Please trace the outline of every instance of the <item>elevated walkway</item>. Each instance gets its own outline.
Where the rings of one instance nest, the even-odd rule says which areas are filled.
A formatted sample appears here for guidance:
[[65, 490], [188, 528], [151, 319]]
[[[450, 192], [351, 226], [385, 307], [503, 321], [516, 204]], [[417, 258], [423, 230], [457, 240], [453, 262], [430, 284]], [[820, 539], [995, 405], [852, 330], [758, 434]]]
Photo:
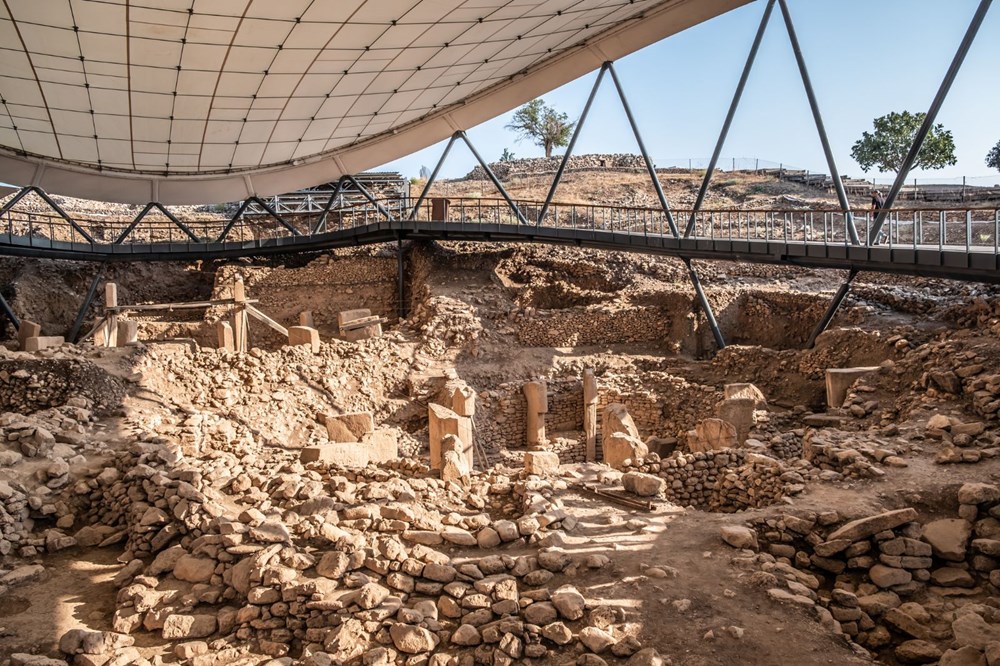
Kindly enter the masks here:
[[[1000, 282], [999, 209], [892, 211], [887, 229], [891, 232], [881, 244], [850, 244], [844, 213], [830, 210], [700, 211], [689, 237], [675, 237], [670, 230], [670, 220], [682, 229], [692, 213], [654, 209], [552, 203], [539, 221], [542, 203], [478, 199], [427, 200], [416, 213], [399, 200], [376, 201], [328, 212], [290, 215], [239, 215], [229, 220], [175, 222], [164, 215], [146, 215], [131, 222], [115, 222], [9, 210], [0, 217], [0, 254], [86, 261], [173, 261], [299, 253], [412, 239], [490, 242], [529, 242], [674, 256], [686, 259], [722, 260], [893, 273], [993, 283]], [[853, 218], [862, 239], [867, 238], [868, 215]]]

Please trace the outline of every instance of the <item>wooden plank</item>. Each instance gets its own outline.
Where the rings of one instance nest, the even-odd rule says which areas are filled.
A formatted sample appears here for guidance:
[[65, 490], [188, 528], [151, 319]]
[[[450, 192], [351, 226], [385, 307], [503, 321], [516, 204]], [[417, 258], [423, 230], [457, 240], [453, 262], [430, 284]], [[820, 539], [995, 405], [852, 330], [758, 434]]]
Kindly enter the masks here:
[[209, 301], [154, 304], [148, 304], [130, 305], [107, 307], [106, 310], [110, 312], [141, 311], [153, 311], [195, 309], [229, 305], [234, 305], [238, 303], [256, 304], [260, 302], [257, 300], [238, 301], [234, 299], [219, 299]]
[[95, 335], [107, 322], [107, 318], [101, 318], [89, 332], [79, 338], [80, 343], [81, 342]]
[[256, 319], [264, 323], [287, 338], [288, 334], [287, 329], [263, 313], [252, 306], [249, 305], [245, 308], [247, 313]]
[[339, 327], [342, 332], [361, 329], [371, 325], [387, 323], [388, 319], [378, 316], [373, 316], [351, 321]]

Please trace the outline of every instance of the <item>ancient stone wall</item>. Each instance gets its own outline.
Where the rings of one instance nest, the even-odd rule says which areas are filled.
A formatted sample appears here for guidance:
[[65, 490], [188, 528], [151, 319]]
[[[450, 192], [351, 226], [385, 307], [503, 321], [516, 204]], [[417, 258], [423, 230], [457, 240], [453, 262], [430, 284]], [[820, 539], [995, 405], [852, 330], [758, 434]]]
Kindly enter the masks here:
[[488, 453], [495, 453], [504, 448], [524, 448], [526, 441], [526, 402], [520, 383], [504, 383], [480, 396], [475, 416], [476, 437]]
[[583, 431], [576, 432], [575, 438], [565, 437], [559, 437], [552, 440], [546, 448], [557, 455], [561, 464], [568, 464], [586, 462], [586, 445]]
[[[641, 382], [625, 374], [598, 378], [598, 414], [611, 403], [625, 404], [644, 440], [650, 437], [680, 437], [700, 419], [712, 414], [716, 402], [721, 399], [721, 394], [715, 387], [692, 384], [681, 378], [664, 373], [647, 372]], [[526, 441], [526, 404], [522, 389], [524, 382], [507, 382], [481, 394], [476, 415], [477, 437], [489, 453], [494, 453], [502, 448], [522, 450]], [[578, 378], [548, 380], [549, 412], [545, 418], [547, 434], [583, 431], [583, 398], [582, 383]], [[600, 419], [598, 419], [598, 440], [600, 436]]]
[[566, 382], [549, 386], [550, 397], [548, 403], [549, 411], [546, 415], [546, 428], [548, 432], [583, 430], [583, 391], [582, 382], [576, 381]]
[[676, 453], [664, 460], [652, 453], [641, 465], [632, 465], [623, 471], [635, 471], [658, 475], [666, 481], [665, 498], [675, 504], [720, 512], [730, 512], [767, 506], [775, 503], [783, 497], [784, 483], [781, 478], [784, 469], [779, 462], [767, 457], [737, 449], [726, 449], [699, 453]]
[[[625, 170], [632, 171], [645, 170], [646, 166], [641, 155], [631, 154], [591, 154], [585, 155], [571, 156], [566, 167], [567, 171], [614, 170], [618, 171]], [[555, 173], [560, 165], [561, 157], [557, 156], [552, 158], [536, 158], [520, 159], [504, 162], [494, 162], [489, 165], [494, 174], [502, 180], [514, 177]], [[488, 178], [484, 169], [478, 165], [465, 176], [464, 180], [480, 180]]]
[[[218, 272], [212, 298], [229, 298], [235, 276], [242, 275], [248, 298], [260, 301], [256, 307], [285, 327], [298, 325], [299, 312], [312, 310], [314, 323], [322, 338], [338, 337], [337, 312], [365, 307], [375, 315], [385, 317], [392, 323], [398, 320], [397, 301], [397, 263], [395, 257], [349, 256], [325, 255], [300, 268], [225, 266]], [[278, 333], [259, 322], [251, 320], [251, 345], [272, 348], [287, 343]], [[209, 315], [209, 320], [225, 315], [220, 309]]]
[[665, 330], [669, 329], [669, 315], [665, 310], [655, 307], [629, 307], [615, 308], [601, 306], [597, 307], [582, 307], [560, 310], [549, 310], [537, 311], [529, 318], [521, 318], [517, 324], [517, 336], [520, 343], [526, 346], [545, 347], [570, 347], [591, 345], [662, 341], [666, 338]]

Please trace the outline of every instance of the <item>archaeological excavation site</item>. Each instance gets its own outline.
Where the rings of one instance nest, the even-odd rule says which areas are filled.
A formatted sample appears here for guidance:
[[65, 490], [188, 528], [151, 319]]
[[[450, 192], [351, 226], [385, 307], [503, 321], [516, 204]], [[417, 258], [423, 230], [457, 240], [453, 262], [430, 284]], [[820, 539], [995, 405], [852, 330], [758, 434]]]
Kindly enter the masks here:
[[1000, 143], [996, 144], [1000, 16], [986, 0], [2, 0], [0, 57], [0, 666], [1000, 666]]
[[[9, 257], [0, 260], [8, 318], [0, 361], [0, 659], [14, 666], [239, 665], [774, 664], [997, 664], [1000, 654], [1000, 288], [984, 282], [729, 261], [710, 261], [563, 245], [418, 238], [286, 255], [195, 261], [78, 261]], [[640, 207], [655, 202], [654, 188], [610, 157], [589, 158], [565, 179], [565, 197]], [[744, 174], [713, 193], [717, 207], [809, 209], [828, 204], [829, 192], [764, 174]], [[137, 210], [62, 198], [56, 201], [95, 234], [115, 237]], [[431, 187], [435, 207], [470, 205], [485, 182], [475, 174]], [[544, 177], [527, 161], [507, 166], [506, 185], [519, 199], [533, 198]], [[671, 197], [683, 204], [695, 195], [698, 177], [676, 172], [663, 178]], [[186, 226], [220, 224], [223, 212], [190, 208], [174, 213]], [[18, 223], [44, 219], [44, 202], [30, 195], [11, 210]]]

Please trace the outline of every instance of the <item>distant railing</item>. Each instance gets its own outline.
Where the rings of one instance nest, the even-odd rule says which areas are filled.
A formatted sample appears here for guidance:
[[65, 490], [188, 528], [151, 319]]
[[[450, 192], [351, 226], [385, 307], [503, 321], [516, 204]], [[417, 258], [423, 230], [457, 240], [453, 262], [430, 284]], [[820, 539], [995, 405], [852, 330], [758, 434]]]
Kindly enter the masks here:
[[[137, 222], [74, 215], [71, 221], [55, 213], [8, 210], [0, 218], [0, 244], [44, 245], [51, 241], [79, 243], [102, 247], [118, 245], [252, 243], [275, 239], [317, 236], [330, 233], [409, 220], [418, 230], [421, 223], [447, 223], [459, 229], [488, 225], [514, 226], [529, 236], [533, 228], [557, 228], [672, 238], [671, 220], [682, 235], [692, 218], [692, 211], [674, 210], [668, 213], [659, 208], [625, 207], [593, 204], [551, 203], [540, 220], [544, 203], [480, 198], [426, 199], [416, 211], [406, 199], [374, 200], [327, 212], [284, 215], [241, 215], [230, 219], [186, 220], [183, 228], [165, 215], [149, 214]], [[870, 210], [849, 216], [839, 210], [754, 210], [714, 209], [695, 212], [689, 238], [704, 240], [753, 241], [837, 245], [851, 245], [850, 218], [855, 225], [863, 247], [867, 246], [875, 215]], [[890, 211], [878, 246], [893, 248], [933, 248], [997, 253], [1000, 234], [1000, 208], [962, 208], [951, 210], [923, 210], [899, 209]]]

